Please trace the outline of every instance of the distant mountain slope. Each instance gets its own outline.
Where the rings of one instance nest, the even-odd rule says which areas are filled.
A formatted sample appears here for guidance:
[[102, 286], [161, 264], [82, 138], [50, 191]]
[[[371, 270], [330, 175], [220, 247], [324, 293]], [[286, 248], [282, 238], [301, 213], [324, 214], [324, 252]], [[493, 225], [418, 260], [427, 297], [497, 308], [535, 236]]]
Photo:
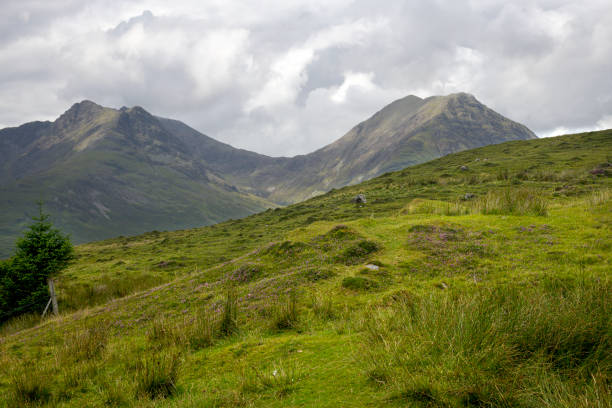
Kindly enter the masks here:
[[536, 139], [536, 135], [527, 128], [500, 115], [479, 102], [472, 95], [461, 93], [445, 96], [437, 96], [424, 99], [414, 96], [409, 96], [391, 103], [367, 120], [357, 125], [337, 141], [308, 155], [295, 157], [292, 161], [282, 163], [284, 177], [269, 182], [255, 174], [256, 184], [272, 191], [266, 198], [279, 202], [295, 202], [328, 190], [363, 181], [389, 171], [397, 170], [451, 153], [506, 141]]
[[297, 202], [332, 189], [366, 180], [388, 171], [399, 169], [458, 151], [511, 140], [533, 139], [535, 135], [525, 127], [507, 119], [478, 102], [472, 95], [462, 94], [424, 98], [409, 96], [394, 102], [354, 128], [335, 142], [312, 153], [291, 158], [275, 158], [236, 148], [213, 139], [176, 120], [155, 117], [140, 107], [111, 109], [86, 101], [75, 104], [54, 122], [34, 122], [0, 131], [0, 257], [9, 254], [15, 238], [29, 220], [27, 214], [33, 210], [35, 201], [44, 199], [57, 224], [79, 242], [158, 229], [176, 229], [208, 224], [247, 215], [274, 205]]
[[76, 104], [54, 122], [36, 122], [0, 131], [0, 161], [2, 168], [0, 179], [0, 257], [10, 254], [15, 238], [29, 221], [28, 214], [32, 214], [37, 200], [44, 200], [57, 225], [71, 234], [76, 243], [119, 235], [134, 234], [156, 229], [173, 229], [199, 226], [248, 215], [273, 205], [262, 198], [240, 192], [193, 154], [191, 146], [165, 128], [158, 119], [138, 107], [118, 110], [101, 107], [90, 101]]

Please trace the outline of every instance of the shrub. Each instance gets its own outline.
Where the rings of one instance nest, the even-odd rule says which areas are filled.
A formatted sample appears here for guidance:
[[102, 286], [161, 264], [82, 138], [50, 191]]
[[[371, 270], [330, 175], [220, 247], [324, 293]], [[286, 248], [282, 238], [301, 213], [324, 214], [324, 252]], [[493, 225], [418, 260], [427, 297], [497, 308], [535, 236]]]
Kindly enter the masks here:
[[172, 395], [176, 392], [176, 386], [181, 362], [180, 355], [176, 352], [162, 352], [162, 353], [142, 358], [138, 365], [135, 377], [136, 391], [140, 397], [157, 398], [166, 398]]

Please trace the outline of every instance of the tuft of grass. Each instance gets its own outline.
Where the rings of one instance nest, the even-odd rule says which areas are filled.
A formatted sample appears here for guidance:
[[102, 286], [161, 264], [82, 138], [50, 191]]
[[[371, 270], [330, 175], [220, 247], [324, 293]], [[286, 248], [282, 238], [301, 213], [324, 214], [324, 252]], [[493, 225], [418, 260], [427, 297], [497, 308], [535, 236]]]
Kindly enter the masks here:
[[240, 391], [244, 394], [259, 393], [271, 390], [276, 398], [283, 398], [294, 390], [302, 375], [299, 367], [296, 362], [287, 363], [283, 361], [279, 361], [271, 365], [260, 369], [254, 367], [250, 367], [242, 371], [240, 382]]
[[100, 387], [99, 391], [103, 404], [108, 407], [120, 407], [129, 406], [132, 399], [131, 391], [126, 386], [125, 382], [120, 379], [116, 379], [108, 378], [103, 381]]
[[79, 361], [90, 360], [98, 357], [107, 345], [109, 337], [109, 329], [105, 324], [97, 325], [67, 335], [65, 339], [63, 347], [59, 349], [60, 358], [65, 361]]
[[10, 403], [15, 407], [34, 406], [47, 403], [51, 399], [52, 374], [44, 366], [32, 365], [20, 365], [13, 366], [11, 371], [9, 371], [9, 382], [11, 397]]
[[186, 329], [177, 324], [168, 317], [161, 317], [154, 320], [151, 326], [147, 331], [147, 338], [151, 343], [155, 343], [164, 346], [181, 345], [185, 340]]
[[591, 208], [593, 208], [608, 202], [612, 201], [612, 190], [608, 188], [609, 189], [603, 189], [597, 190], [593, 192], [589, 195], [586, 198], [587, 205]]
[[336, 314], [334, 309], [333, 298], [330, 296], [323, 296], [312, 294], [311, 299], [311, 306], [312, 310], [317, 317], [322, 320], [331, 320], [335, 318]]
[[[446, 294], [420, 299], [409, 306], [400, 302], [387, 309], [376, 309], [364, 318], [365, 333], [360, 355], [366, 374], [388, 388], [393, 395], [400, 395], [405, 399], [443, 406], [540, 406], [542, 401], [563, 401], [569, 398], [577, 401], [582, 396], [598, 402], [592, 406], [605, 406], [606, 397], [596, 397], [595, 390], [609, 389], [604, 380], [612, 375], [612, 338], [610, 334], [612, 302], [609, 294], [612, 289], [611, 282], [593, 280], [562, 289], [542, 287], [531, 288], [507, 287], [480, 290], [474, 293]], [[436, 388], [424, 387], [425, 383], [434, 384]]]
[[7, 336], [13, 333], [26, 329], [33, 327], [41, 323], [41, 318], [40, 314], [36, 313], [30, 314], [25, 314], [13, 317], [0, 325], [0, 336]]
[[274, 330], [284, 330], [296, 328], [299, 321], [299, 314], [297, 298], [295, 291], [291, 291], [286, 297], [279, 299], [273, 307], [272, 312], [272, 321], [271, 325]]
[[210, 316], [203, 316], [199, 313], [195, 318], [192, 323], [187, 326], [186, 331], [187, 342], [192, 349], [196, 350], [212, 346], [213, 345], [217, 329], [217, 323], [215, 319]]
[[544, 197], [544, 192], [535, 189], [525, 188], [507, 188], [501, 190], [491, 191], [475, 200], [473, 204], [475, 210], [483, 214], [514, 215], [527, 215], [546, 216], [548, 211], [548, 202]]
[[229, 336], [233, 334], [238, 330], [237, 315], [238, 306], [237, 297], [236, 291], [234, 287], [230, 286], [226, 289], [225, 298], [223, 306], [222, 314], [219, 326], [219, 332], [221, 336]]
[[142, 358], [136, 368], [135, 379], [135, 389], [138, 396], [142, 398], [158, 399], [172, 396], [177, 391], [177, 383], [181, 362], [181, 358], [179, 353], [175, 351], [163, 351], [158, 354], [155, 354]]

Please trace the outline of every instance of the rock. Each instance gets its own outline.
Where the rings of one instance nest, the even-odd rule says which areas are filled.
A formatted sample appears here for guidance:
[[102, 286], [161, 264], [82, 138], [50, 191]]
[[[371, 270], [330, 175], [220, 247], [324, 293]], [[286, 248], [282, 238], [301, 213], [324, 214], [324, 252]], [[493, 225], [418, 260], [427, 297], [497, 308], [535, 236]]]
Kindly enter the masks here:
[[365, 268], [372, 270], [377, 271], [380, 269], [378, 265], [371, 264], [367, 264], [366, 266], [365, 264]]
[[440, 289], [444, 290], [448, 289], [448, 285], [444, 282], [441, 282], [434, 284], [434, 286]]
[[358, 195], [354, 197], [353, 202], [359, 204], [365, 204], [366, 202], [366, 198], [364, 194], [358, 194]]
[[469, 170], [468, 166], [464, 165], [463, 164], [460, 168], [461, 171], [465, 171]]

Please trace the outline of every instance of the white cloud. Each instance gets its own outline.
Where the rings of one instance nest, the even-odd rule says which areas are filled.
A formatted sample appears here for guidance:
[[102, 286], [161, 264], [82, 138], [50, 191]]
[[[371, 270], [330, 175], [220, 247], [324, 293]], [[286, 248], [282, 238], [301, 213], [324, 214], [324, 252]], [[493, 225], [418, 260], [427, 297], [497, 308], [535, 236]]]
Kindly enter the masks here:
[[372, 81], [374, 74], [372, 73], [354, 73], [349, 71], [344, 74], [344, 82], [332, 94], [330, 98], [333, 102], [340, 103], [346, 102], [347, 96], [347, 92], [353, 88], [360, 88], [366, 91], [373, 90], [375, 86]]

